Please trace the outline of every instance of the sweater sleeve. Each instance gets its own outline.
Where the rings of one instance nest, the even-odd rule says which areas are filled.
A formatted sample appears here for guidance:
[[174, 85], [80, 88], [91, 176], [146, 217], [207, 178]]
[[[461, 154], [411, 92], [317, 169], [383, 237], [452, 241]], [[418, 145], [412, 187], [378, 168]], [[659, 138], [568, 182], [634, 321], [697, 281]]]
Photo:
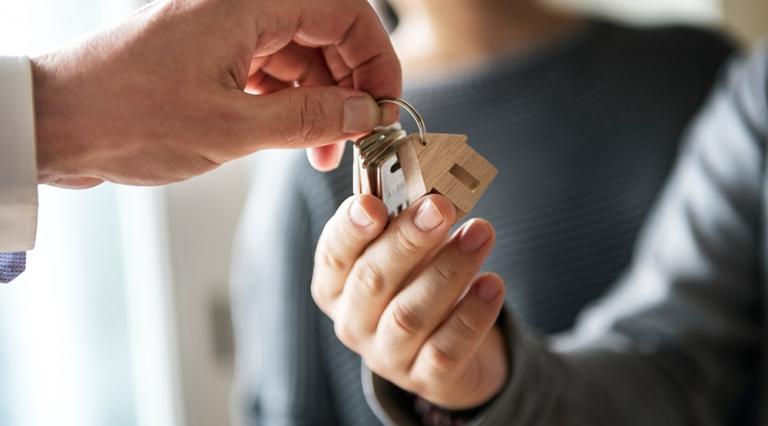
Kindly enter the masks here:
[[[556, 425], [723, 425], [758, 368], [760, 347], [762, 298], [760, 262], [762, 227], [762, 204], [768, 119], [766, 80], [768, 73], [768, 51], [762, 50], [750, 60], [736, 62], [690, 131], [675, 171], [641, 236], [632, 265], [619, 285], [607, 296], [584, 314], [573, 331], [546, 341], [527, 333], [509, 314], [507, 328], [512, 379], [490, 407], [473, 423], [487, 425], [510, 424], [535, 426]], [[381, 392], [373, 398], [391, 424], [403, 409], [388, 399], [389, 392]]]

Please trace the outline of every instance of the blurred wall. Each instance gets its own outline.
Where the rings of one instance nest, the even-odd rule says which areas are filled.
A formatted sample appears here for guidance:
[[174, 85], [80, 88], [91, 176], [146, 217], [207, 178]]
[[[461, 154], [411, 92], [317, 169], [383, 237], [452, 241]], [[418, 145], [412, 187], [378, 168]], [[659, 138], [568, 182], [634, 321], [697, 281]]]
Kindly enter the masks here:
[[555, 5], [581, 10], [637, 24], [654, 24], [668, 22], [685, 22], [710, 26], [721, 26], [746, 45], [752, 45], [768, 32], [768, 0], [646, 0], [642, 1], [628, 0], [544, 0]]
[[640, 1], [634, 0], [544, 0], [550, 3], [588, 12], [606, 16], [629, 22], [653, 24], [657, 23], [670, 22], [717, 23], [721, 17], [719, 0], [644, 0]]
[[[134, 367], [124, 278], [126, 253], [121, 246], [121, 213], [117, 205], [118, 189], [115, 185], [105, 184], [87, 191], [72, 191], [43, 186], [39, 188], [38, 234], [35, 249], [28, 253], [27, 271], [10, 285], [0, 285], [0, 426], [68, 425], [87, 426], [105, 425], [128, 426], [137, 424], [138, 399], [134, 378]], [[36, 55], [50, 50], [64, 48], [68, 42], [126, 14], [140, 5], [138, 0], [3, 0], [0, 4], [0, 54]]]
[[[240, 211], [247, 191], [249, 176], [248, 161], [241, 161], [229, 165], [208, 175], [169, 187], [165, 192], [174, 284], [175, 315], [177, 319], [184, 407], [186, 423], [191, 426], [226, 425], [230, 420], [228, 414], [232, 369], [231, 324], [228, 317], [227, 289], [231, 244]], [[632, 22], [647, 23], [682, 21], [712, 25], [722, 22], [724, 9], [729, 28], [736, 28], [738, 34], [746, 40], [751, 40], [766, 28], [768, 0], [728, 0], [723, 8], [717, 0], [552, 0], [570, 7], [581, 8]]]
[[228, 296], [228, 273], [233, 237], [248, 186], [247, 160], [226, 165], [211, 173], [185, 182], [169, 186], [165, 192], [168, 234], [170, 241], [170, 253], [174, 290], [175, 322], [178, 328], [177, 334], [183, 407], [185, 423], [190, 426], [229, 425], [230, 390], [233, 377], [233, 361], [232, 332]]
[[723, 9], [725, 25], [729, 31], [748, 44], [753, 44], [760, 38], [768, 33], [768, 1], [764, 0], [725, 0], [723, 3]]

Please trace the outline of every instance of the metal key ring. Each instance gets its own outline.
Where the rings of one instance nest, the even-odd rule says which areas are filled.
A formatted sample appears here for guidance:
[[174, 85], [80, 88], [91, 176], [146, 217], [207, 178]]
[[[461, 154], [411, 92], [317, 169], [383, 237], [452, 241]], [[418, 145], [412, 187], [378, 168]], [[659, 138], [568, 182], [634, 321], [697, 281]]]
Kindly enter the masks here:
[[427, 145], [427, 135], [426, 126], [423, 118], [413, 105], [403, 99], [399, 98], [382, 98], [377, 100], [378, 104], [389, 103], [394, 104], [399, 106], [407, 111], [414, 119], [418, 128], [419, 133], [422, 145]]

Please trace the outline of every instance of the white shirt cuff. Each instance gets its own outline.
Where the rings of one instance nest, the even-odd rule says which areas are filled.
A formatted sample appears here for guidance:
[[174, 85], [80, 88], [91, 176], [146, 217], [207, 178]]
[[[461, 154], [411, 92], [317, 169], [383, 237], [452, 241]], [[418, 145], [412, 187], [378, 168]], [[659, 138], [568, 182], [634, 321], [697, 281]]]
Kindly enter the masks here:
[[37, 222], [37, 172], [35, 146], [34, 102], [31, 66], [28, 57], [0, 57], [0, 252], [26, 251], [34, 247]]

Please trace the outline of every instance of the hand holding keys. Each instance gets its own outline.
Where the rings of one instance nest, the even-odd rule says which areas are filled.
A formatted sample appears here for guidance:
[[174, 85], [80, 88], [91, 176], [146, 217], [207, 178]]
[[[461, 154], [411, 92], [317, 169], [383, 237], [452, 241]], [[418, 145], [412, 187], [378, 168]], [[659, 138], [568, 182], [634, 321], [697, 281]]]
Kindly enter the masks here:
[[354, 143], [354, 172], [353, 189], [355, 194], [366, 193], [371, 194], [383, 200], [391, 216], [397, 216], [410, 205], [426, 194], [438, 193], [450, 199], [456, 207], [458, 219], [471, 211], [497, 174], [496, 168], [467, 144], [467, 137], [463, 135], [439, 134], [427, 133], [423, 118], [408, 102], [398, 98], [383, 98], [378, 103], [394, 103], [404, 108], [414, 117], [420, 133], [408, 136], [399, 124], [376, 129]]
[[439, 406], [459, 410], [483, 405], [503, 388], [508, 376], [509, 364], [504, 336], [495, 324], [504, 301], [504, 282], [497, 274], [478, 274], [495, 243], [495, 234], [490, 222], [475, 218], [451, 233], [455, 220], [471, 210], [497, 173], [492, 165], [468, 146], [464, 135], [427, 134], [422, 118], [408, 103], [398, 99], [386, 99], [378, 102], [393, 102], [407, 109], [416, 119], [420, 133], [409, 136], [397, 125], [377, 129], [355, 142], [354, 190], [356, 194], [366, 193], [382, 199], [366, 196], [350, 197], [325, 226], [318, 243], [311, 290], [317, 305], [333, 320], [335, 334], [345, 346], [356, 352], [376, 375]]

